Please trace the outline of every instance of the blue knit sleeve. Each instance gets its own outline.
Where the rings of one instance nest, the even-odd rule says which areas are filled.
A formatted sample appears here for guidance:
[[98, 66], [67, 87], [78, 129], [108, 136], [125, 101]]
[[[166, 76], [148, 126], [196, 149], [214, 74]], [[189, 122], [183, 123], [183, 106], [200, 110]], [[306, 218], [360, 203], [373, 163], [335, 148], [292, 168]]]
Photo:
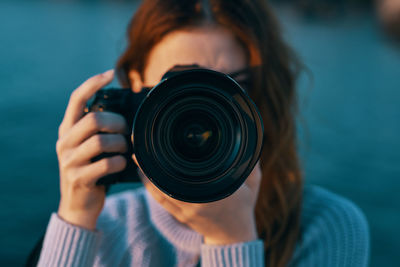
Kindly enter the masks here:
[[348, 266], [355, 267], [368, 266], [369, 256], [369, 230], [366, 218], [360, 209], [354, 204], [346, 199], [321, 188], [313, 186], [306, 188], [303, 202], [301, 235], [291, 262], [289, 266], [294, 266], [298, 267], [307, 266]]
[[100, 243], [101, 233], [97, 231], [91, 231], [68, 223], [64, 221], [55, 213], [52, 213], [50, 221], [46, 233], [38, 265], [39, 267], [64, 266], [93, 266], [95, 256], [99, 243]]

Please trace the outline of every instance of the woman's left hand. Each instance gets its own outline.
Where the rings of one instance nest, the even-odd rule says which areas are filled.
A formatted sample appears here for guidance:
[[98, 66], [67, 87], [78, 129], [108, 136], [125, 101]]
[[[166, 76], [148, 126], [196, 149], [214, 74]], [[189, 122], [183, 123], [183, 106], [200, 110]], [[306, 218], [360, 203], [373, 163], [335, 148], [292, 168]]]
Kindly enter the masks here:
[[144, 185], [153, 197], [157, 201], [172, 215], [179, 221], [189, 226], [189, 227], [204, 236], [204, 244], [225, 245], [235, 243], [251, 241], [257, 239], [257, 234], [254, 211], [261, 179], [261, 170], [259, 161], [247, 179], [238, 190], [228, 197], [218, 201], [207, 203], [191, 203], [180, 201], [170, 197], [162, 192], [145, 177], [142, 178]]

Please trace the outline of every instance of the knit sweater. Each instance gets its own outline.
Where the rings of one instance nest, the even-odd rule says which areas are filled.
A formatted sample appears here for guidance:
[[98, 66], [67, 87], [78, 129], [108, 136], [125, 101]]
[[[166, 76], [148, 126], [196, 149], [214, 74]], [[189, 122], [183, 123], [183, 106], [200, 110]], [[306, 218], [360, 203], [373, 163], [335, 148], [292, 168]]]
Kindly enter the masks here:
[[[196, 266], [200, 261], [202, 266], [264, 266], [263, 244], [261, 240], [225, 245], [209, 245], [202, 243], [202, 236], [198, 233], [178, 221], [163, 208], [143, 187], [132, 190], [108, 196], [103, 210], [97, 221], [96, 231], [90, 231], [63, 221], [56, 213], [52, 213], [46, 233], [38, 266], [138, 266], [142, 267], [153, 266]], [[289, 265], [294, 266], [367, 266], [369, 257], [369, 232], [366, 220], [362, 212], [351, 202], [341, 197], [316, 186], [310, 186], [305, 188], [303, 196], [301, 226], [301, 236], [297, 242], [296, 247]]]

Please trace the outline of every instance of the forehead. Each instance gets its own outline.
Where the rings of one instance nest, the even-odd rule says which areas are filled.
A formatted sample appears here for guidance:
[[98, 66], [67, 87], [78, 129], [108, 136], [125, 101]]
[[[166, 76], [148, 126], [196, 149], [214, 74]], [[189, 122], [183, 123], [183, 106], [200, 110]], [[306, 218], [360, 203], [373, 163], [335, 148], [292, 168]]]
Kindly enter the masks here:
[[242, 46], [236, 39], [230, 31], [220, 27], [209, 27], [205, 28], [196, 28], [188, 30], [180, 30], [174, 31], [164, 37], [152, 50], [149, 55], [146, 67], [144, 73], [144, 82], [149, 85], [158, 83], [165, 72], [176, 65], [189, 65], [196, 64], [203, 67], [226, 73], [231, 73], [246, 67], [247, 63], [246, 53]]

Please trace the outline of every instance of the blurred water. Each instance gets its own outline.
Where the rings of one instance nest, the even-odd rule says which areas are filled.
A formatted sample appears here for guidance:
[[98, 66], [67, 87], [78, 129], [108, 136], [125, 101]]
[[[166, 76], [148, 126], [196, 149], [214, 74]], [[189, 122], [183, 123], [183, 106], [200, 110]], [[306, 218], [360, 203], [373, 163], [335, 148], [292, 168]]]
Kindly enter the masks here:
[[[123, 51], [125, 28], [135, 8], [135, 4], [108, 2], [95, 3], [38, 1], [34, 2], [0, 2], [0, 70], [1, 93], [0, 102], [0, 201], [1, 205], [0, 236], [0, 266], [15, 266], [22, 265], [30, 249], [43, 232], [48, 221], [50, 212], [58, 207], [58, 171], [54, 145], [57, 138], [57, 129], [62, 117], [70, 92], [88, 77], [113, 67], [118, 55]], [[287, 36], [313, 74], [313, 84], [304, 76], [300, 83], [300, 95], [302, 111], [299, 129], [301, 134], [300, 149], [305, 170], [306, 182], [321, 185], [351, 199], [363, 209], [370, 223], [372, 236], [372, 251], [371, 266], [394, 266], [399, 262], [400, 236], [399, 194], [400, 182], [399, 102], [400, 56], [399, 50], [384, 41], [371, 14], [360, 14], [352, 18], [321, 23], [303, 21], [286, 11], [279, 11]]]
[[370, 224], [372, 237], [371, 266], [399, 266], [400, 230], [397, 226], [400, 222], [400, 196], [398, 192], [400, 188], [400, 143], [399, 139], [400, 127], [400, 47], [394, 47], [384, 40], [372, 14], [358, 14], [353, 17], [338, 21], [329, 21], [316, 23], [303, 21], [291, 16], [289, 12], [283, 12], [281, 17], [287, 29], [287, 36], [311, 71], [314, 78], [313, 85], [303, 78], [300, 89], [303, 124], [302, 128], [301, 151], [307, 183], [319, 184], [351, 199], [359, 205], [365, 213]]

